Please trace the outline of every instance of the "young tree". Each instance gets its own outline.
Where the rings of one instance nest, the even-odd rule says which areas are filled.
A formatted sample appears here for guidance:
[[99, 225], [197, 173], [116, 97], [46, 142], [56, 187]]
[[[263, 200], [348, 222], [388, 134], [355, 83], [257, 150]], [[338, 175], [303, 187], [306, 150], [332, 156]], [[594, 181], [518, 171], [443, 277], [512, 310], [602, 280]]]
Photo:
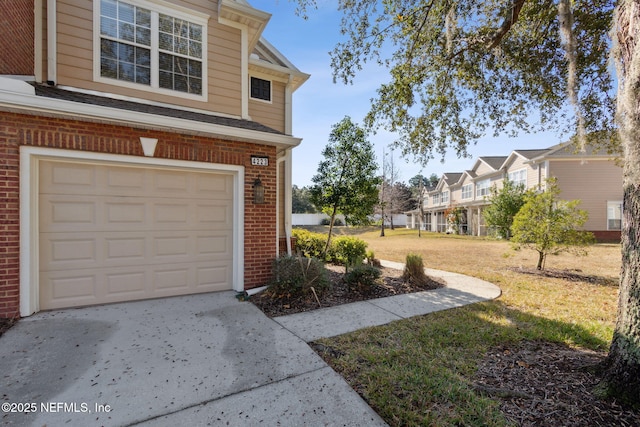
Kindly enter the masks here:
[[317, 174], [311, 179], [314, 184], [310, 189], [311, 200], [315, 206], [321, 209], [330, 216], [330, 228], [324, 251], [326, 255], [330, 242], [335, 218], [338, 213], [344, 214], [346, 223], [356, 225], [368, 223], [374, 207], [378, 201], [378, 187], [380, 180], [376, 175], [377, 166], [372, 145], [366, 138], [366, 132], [358, 126], [347, 116], [340, 122], [334, 125], [329, 136], [329, 142], [322, 152], [324, 160], [319, 163]]
[[580, 229], [588, 219], [588, 212], [578, 209], [579, 200], [565, 201], [559, 199], [560, 191], [554, 179], [548, 179], [547, 188], [544, 192], [527, 192], [524, 197], [524, 204], [513, 219], [511, 242], [516, 250], [527, 248], [536, 250], [539, 256], [536, 269], [542, 270], [547, 256], [569, 251], [577, 255], [586, 255], [585, 247], [595, 242], [593, 234]]
[[525, 202], [525, 190], [524, 185], [516, 185], [507, 178], [503, 182], [502, 188], [498, 189], [495, 185], [490, 188], [490, 195], [488, 199], [491, 204], [483, 210], [483, 216], [487, 225], [495, 229], [498, 236], [504, 239], [509, 239], [514, 218]]
[[[399, 146], [404, 154], [412, 154], [425, 162], [433, 157], [434, 151], [442, 155], [451, 147], [460, 155], [488, 129], [493, 129], [494, 135], [546, 129], [566, 130], [591, 143], [603, 143], [611, 153], [624, 153], [623, 191], [622, 262], [618, 318], [610, 351], [608, 383], [618, 396], [638, 401], [640, 394], [640, 242], [635, 233], [640, 227], [640, 39], [640, 0], [557, 0], [544, 2], [520, 0], [388, 0], [354, 0], [340, 5], [344, 14], [341, 31], [348, 39], [338, 44], [331, 55], [335, 78], [349, 83], [368, 60], [390, 67], [390, 81], [380, 87], [367, 120], [370, 125], [379, 124], [400, 133]], [[616, 65], [617, 86], [608, 70], [610, 55]], [[589, 139], [598, 131], [612, 131], [613, 138]], [[316, 0], [297, 0], [303, 11]], [[389, 58], [381, 55], [391, 51]]]

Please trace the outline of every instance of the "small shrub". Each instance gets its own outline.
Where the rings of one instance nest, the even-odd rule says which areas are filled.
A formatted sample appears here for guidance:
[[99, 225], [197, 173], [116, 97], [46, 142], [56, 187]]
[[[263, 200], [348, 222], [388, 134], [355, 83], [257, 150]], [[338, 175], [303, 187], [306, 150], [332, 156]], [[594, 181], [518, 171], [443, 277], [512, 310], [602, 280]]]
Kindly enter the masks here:
[[320, 222], [320, 225], [326, 226], [330, 225], [330, 218], [322, 218]]
[[381, 271], [377, 268], [370, 265], [361, 265], [354, 268], [345, 275], [344, 279], [350, 289], [357, 289], [366, 293], [370, 292], [374, 286], [380, 283]]
[[376, 267], [380, 268], [382, 266], [381, 265], [380, 261], [375, 258], [375, 256], [374, 251], [370, 250], [369, 250], [367, 251], [366, 252], [366, 258], [367, 264]]
[[274, 296], [298, 296], [305, 295], [310, 292], [312, 286], [315, 290], [319, 295], [330, 288], [330, 283], [327, 272], [322, 261], [314, 258], [308, 258], [297, 256], [284, 256], [274, 260], [272, 266], [272, 277], [270, 284], [269, 292]]
[[335, 218], [334, 222], [334, 226], [344, 226], [344, 222], [339, 218]]
[[408, 254], [406, 257], [405, 267], [403, 273], [403, 280], [418, 285], [425, 283], [427, 281], [427, 277], [424, 272], [424, 265], [423, 260], [421, 256], [416, 254]]
[[331, 246], [330, 257], [331, 261], [339, 263], [345, 266], [347, 270], [351, 267], [359, 266], [365, 258], [366, 254], [367, 243], [363, 240], [352, 236], [341, 236], [334, 239]]
[[327, 237], [325, 234], [312, 232], [302, 229], [293, 229], [292, 236], [296, 238], [296, 250], [306, 257], [322, 259], [323, 258], [322, 254], [326, 243]]

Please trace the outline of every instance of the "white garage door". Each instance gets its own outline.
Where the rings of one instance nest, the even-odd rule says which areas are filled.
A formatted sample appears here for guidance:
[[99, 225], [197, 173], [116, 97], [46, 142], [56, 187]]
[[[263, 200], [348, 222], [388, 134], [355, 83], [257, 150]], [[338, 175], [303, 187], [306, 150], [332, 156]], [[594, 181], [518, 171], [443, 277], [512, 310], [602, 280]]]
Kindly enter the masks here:
[[40, 309], [50, 309], [232, 289], [233, 262], [233, 176], [227, 173], [146, 168], [131, 166], [77, 163], [66, 161], [41, 161], [39, 173], [39, 221]]

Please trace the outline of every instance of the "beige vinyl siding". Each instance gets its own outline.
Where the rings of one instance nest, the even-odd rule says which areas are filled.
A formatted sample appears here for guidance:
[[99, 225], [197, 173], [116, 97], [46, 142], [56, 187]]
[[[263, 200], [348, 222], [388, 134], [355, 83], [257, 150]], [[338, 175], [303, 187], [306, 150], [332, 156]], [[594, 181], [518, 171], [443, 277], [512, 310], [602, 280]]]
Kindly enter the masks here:
[[[122, 86], [93, 82], [93, 7], [99, 7], [99, 1], [69, 0], [59, 0], [57, 4], [58, 54], [58, 69], [57, 84], [84, 89], [135, 97], [160, 102], [237, 116], [241, 115], [241, 43], [240, 30], [217, 23], [217, 4], [209, 0], [175, 1], [168, 2], [210, 15], [208, 30], [208, 81], [206, 86], [209, 95], [207, 103], [143, 90], [137, 91]], [[44, 70], [46, 70], [46, 7], [43, 13], [44, 24]]]
[[477, 175], [479, 177], [483, 175], [495, 172], [495, 170], [493, 169], [485, 163], [484, 162], [480, 162], [478, 168], [474, 171]]
[[567, 200], [581, 199], [580, 209], [589, 211], [589, 220], [585, 225], [585, 229], [594, 231], [601, 230], [607, 230], [607, 201], [615, 201], [622, 200], [622, 176], [620, 168], [611, 161], [603, 160], [590, 160], [584, 164], [579, 161], [551, 161], [549, 163], [550, 176], [556, 177], [561, 191], [560, 198]]
[[249, 105], [249, 114], [252, 119], [253, 120], [271, 128], [284, 133], [285, 131], [284, 117], [285, 107], [285, 84], [277, 81], [272, 81], [271, 90], [272, 102], [267, 102], [256, 100], [250, 98]]

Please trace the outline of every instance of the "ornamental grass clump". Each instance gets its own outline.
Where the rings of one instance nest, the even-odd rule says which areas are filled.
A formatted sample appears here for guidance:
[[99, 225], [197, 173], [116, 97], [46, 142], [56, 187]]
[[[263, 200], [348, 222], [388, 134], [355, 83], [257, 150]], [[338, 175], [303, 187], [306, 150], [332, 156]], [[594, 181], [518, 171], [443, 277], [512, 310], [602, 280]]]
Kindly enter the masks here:
[[330, 289], [331, 284], [323, 262], [315, 258], [308, 258], [300, 256], [284, 256], [274, 260], [272, 266], [272, 277], [269, 286], [268, 293], [273, 297], [290, 297], [305, 296], [313, 293], [318, 295]]
[[424, 265], [423, 260], [421, 256], [417, 254], [413, 254], [409, 253], [406, 257], [405, 267], [403, 273], [403, 280], [411, 283], [417, 285], [421, 285], [427, 282], [428, 279], [424, 271]]

